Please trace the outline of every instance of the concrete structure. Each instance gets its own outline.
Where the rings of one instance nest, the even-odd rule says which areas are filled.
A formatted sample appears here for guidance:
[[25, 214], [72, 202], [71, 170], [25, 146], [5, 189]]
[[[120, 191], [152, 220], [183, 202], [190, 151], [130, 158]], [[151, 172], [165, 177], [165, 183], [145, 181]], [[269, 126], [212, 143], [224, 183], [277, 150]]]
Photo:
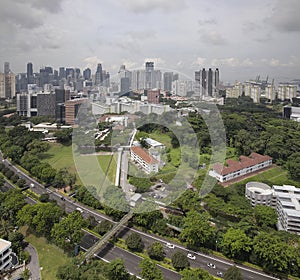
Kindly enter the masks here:
[[245, 84], [245, 96], [248, 96], [252, 98], [254, 103], [258, 103], [260, 102], [261, 92], [261, 86], [260, 84], [255, 82], [256, 81], [247, 81]]
[[215, 71], [213, 71], [210, 67], [209, 70], [205, 70], [205, 68], [202, 68], [204, 69], [195, 72], [195, 87], [196, 93], [200, 95], [200, 99], [204, 96], [218, 97], [219, 95], [219, 71], [217, 67]]
[[65, 102], [65, 123], [70, 125], [74, 125], [76, 121], [76, 117], [77, 115], [81, 104], [85, 103], [89, 99], [85, 98], [79, 98], [75, 99], [69, 100]]
[[294, 99], [297, 95], [297, 85], [291, 84], [280, 83], [278, 86], [278, 99], [283, 100], [289, 99], [291, 102], [293, 97]]
[[270, 206], [274, 208], [276, 208], [276, 204], [277, 202], [274, 190], [269, 186], [266, 184], [259, 182], [247, 182], [245, 190], [245, 194], [246, 198], [250, 200], [252, 208], [253, 207], [257, 205], [263, 205]]
[[265, 89], [265, 97], [271, 101], [273, 101], [276, 97], [276, 92], [274, 84], [268, 84]]
[[176, 80], [172, 82], [172, 93], [179, 96], [187, 96], [187, 93], [190, 92], [194, 91], [194, 81], [182, 81]]
[[300, 189], [293, 186], [287, 185], [280, 186], [274, 185], [273, 188], [277, 198], [277, 202], [278, 224], [280, 229], [294, 233], [300, 235]]
[[0, 272], [3, 271], [10, 269], [12, 266], [12, 257], [11, 242], [7, 241], [3, 239], [0, 239]]
[[248, 157], [244, 156], [240, 156], [239, 161], [236, 161], [231, 159], [227, 160], [227, 167], [219, 163], [214, 164], [212, 168], [209, 172], [209, 175], [216, 178], [219, 182], [226, 182], [237, 178], [242, 176], [247, 175], [272, 165], [272, 158], [266, 155], [261, 155], [257, 153], [253, 153]]
[[242, 96], [243, 92], [243, 84], [239, 82], [236, 82], [235, 85], [230, 88], [227, 88], [226, 91], [226, 97], [229, 98], [237, 98], [241, 96]]
[[283, 117], [289, 119], [300, 122], [300, 107], [286, 106], [284, 106], [283, 109]]
[[147, 144], [148, 145], [152, 148], [162, 149], [165, 148], [165, 145], [153, 139], [149, 138], [145, 138], [145, 141]]
[[141, 147], [135, 146], [133, 148], [132, 146], [130, 150], [131, 152], [131, 159], [141, 167], [145, 172], [149, 174], [153, 172], [156, 173], [158, 172], [158, 168], [159, 162], [143, 149]]
[[147, 90], [147, 99], [149, 103], [155, 104], [159, 104], [160, 90], [161, 89], [151, 89]]

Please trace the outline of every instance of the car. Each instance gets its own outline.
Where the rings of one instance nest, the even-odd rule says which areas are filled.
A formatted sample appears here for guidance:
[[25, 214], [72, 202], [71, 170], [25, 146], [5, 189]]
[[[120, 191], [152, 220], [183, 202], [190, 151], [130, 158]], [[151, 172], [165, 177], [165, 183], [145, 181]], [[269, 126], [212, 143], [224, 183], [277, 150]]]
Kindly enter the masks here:
[[174, 249], [175, 247], [175, 245], [170, 243], [166, 243], [166, 247], [171, 248], [169, 249]]
[[80, 208], [78, 207], [75, 209], [81, 213], [83, 213], [83, 210]]
[[218, 271], [217, 274], [217, 276], [223, 277], [223, 272]]
[[31, 188], [34, 188], [35, 186], [32, 182], [30, 185]]
[[211, 268], [216, 269], [216, 266], [214, 264], [210, 263], [208, 263], [207, 266]]
[[62, 196], [59, 198], [63, 201], [65, 201], [65, 198]]
[[196, 256], [190, 253], [188, 253], [187, 256], [187, 258], [194, 260], [196, 259]]

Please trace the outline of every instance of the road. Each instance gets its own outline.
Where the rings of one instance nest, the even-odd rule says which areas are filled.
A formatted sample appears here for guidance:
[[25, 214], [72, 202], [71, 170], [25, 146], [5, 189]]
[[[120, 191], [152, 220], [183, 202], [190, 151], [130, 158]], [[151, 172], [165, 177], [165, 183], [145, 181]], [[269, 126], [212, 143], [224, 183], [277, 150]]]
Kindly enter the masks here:
[[[58, 205], [64, 209], [67, 213], [75, 211], [78, 206], [83, 210], [83, 215], [86, 219], [89, 216], [94, 216], [97, 221], [101, 221], [105, 219], [115, 223], [112, 219], [86, 206], [76, 202], [71, 198], [67, 198], [61, 199], [62, 195], [56, 192], [46, 188], [35, 180], [14, 166], [11, 165], [9, 161], [5, 160], [3, 163], [10, 168], [25, 178], [27, 185], [32, 183], [36, 186], [30, 189], [38, 194], [49, 193], [50, 198], [57, 201]], [[179, 244], [175, 244], [175, 249], [164, 248], [168, 258], [177, 250], [181, 250], [187, 254], [190, 252], [196, 256], [196, 260], [190, 260], [191, 266], [203, 268], [216, 277], [218, 271], [224, 272], [235, 263], [221, 258], [192, 251]], [[236, 265], [241, 271], [245, 280], [262, 280], [279, 279], [266, 274], [260, 271], [241, 265]], [[157, 241], [164, 244], [169, 241], [163, 238], [148, 234], [132, 228], [127, 228], [127, 232], [123, 230], [120, 237], [125, 238], [129, 233], [136, 232], [141, 235], [145, 246]], [[133, 258], [131, 253], [125, 251], [121, 254], [125, 254], [124, 261]], [[216, 265], [216, 269], [207, 268], [207, 263], [212, 263]], [[3, 160], [1, 153], [0, 155], [0, 160]], [[111, 257], [110, 253], [106, 253]]]

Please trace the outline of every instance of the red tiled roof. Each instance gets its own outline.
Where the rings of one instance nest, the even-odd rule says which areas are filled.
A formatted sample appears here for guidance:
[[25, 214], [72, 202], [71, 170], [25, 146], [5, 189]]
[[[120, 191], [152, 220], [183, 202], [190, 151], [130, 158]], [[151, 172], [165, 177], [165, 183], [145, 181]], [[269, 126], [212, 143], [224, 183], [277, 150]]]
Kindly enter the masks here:
[[213, 166], [213, 170], [217, 173], [223, 176], [243, 169], [246, 168], [259, 164], [272, 159], [270, 156], [265, 155], [261, 155], [253, 152], [249, 157], [244, 156], [240, 156], [239, 161], [236, 161], [231, 159], [227, 160], [227, 166], [225, 166], [219, 163], [214, 164]]
[[132, 152], [137, 155], [145, 161], [146, 163], [151, 164], [158, 164], [159, 162], [143, 149], [141, 147], [137, 146], [133, 146], [132, 148], [131, 146], [131, 152]]

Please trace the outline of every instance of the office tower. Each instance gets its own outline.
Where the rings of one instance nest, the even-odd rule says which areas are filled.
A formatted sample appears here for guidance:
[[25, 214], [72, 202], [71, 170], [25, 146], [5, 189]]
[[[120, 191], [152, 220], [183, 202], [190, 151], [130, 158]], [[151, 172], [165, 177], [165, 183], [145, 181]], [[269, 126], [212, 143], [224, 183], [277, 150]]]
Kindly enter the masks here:
[[131, 71], [127, 70], [125, 65], [121, 65], [118, 73], [120, 81], [121, 83], [121, 79], [124, 78], [129, 78], [129, 88], [131, 88], [132, 76], [132, 75]]
[[10, 71], [10, 69], [9, 62], [5, 62], [4, 65], [4, 74], [8, 74]]
[[146, 82], [145, 87], [146, 89], [150, 89], [154, 86], [152, 84], [152, 79], [154, 68], [154, 62], [146, 62], [145, 64], [146, 78]]
[[128, 77], [123, 77], [121, 78], [120, 87], [121, 87], [120, 91], [121, 95], [129, 92], [130, 90], [130, 81]]
[[65, 67], [60, 67], [59, 70], [59, 78], [60, 80], [64, 78], [66, 78], [66, 74]]
[[100, 62], [97, 66], [97, 69], [95, 75], [95, 85], [102, 85], [103, 80], [102, 71], [103, 71], [102, 69], [102, 65]]
[[27, 62], [27, 82], [28, 84], [32, 84], [33, 82], [33, 65], [30, 61], [28, 64]]
[[4, 73], [0, 73], [0, 98], [5, 98], [5, 75]]
[[160, 89], [153, 89], [151, 90], [147, 90], [147, 99], [149, 103], [158, 104], [159, 104]]
[[75, 78], [76, 82], [80, 77], [81, 75], [81, 70], [79, 68], [75, 68]]
[[16, 76], [16, 92], [27, 91], [28, 80], [27, 75], [26, 73], [21, 73], [17, 75]]
[[219, 88], [219, 71], [217, 67], [215, 71], [213, 71], [210, 67], [208, 71], [206, 71], [204, 67], [203, 69], [195, 72], [195, 80], [196, 86], [195, 84], [196, 93], [200, 95], [200, 98], [209, 96], [214, 97], [218, 97], [219, 93], [218, 86]]
[[167, 91], [171, 91], [172, 89], [173, 76], [173, 72], [165, 72], [163, 76], [164, 84], [164, 85], [163, 89]]
[[56, 113], [56, 96], [54, 92], [39, 92], [37, 95], [37, 108], [38, 116], [50, 116], [55, 117]]
[[73, 68], [66, 68], [66, 78], [71, 77], [73, 79], [75, 77], [75, 73]]
[[86, 68], [83, 72], [83, 76], [85, 80], [90, 80], [91, 78], [91, 69], [90, 68]]
[[65, 120], [66, 124], [72, 125], [76, 124], [76, 120], [81, 104], [87, 102], [87, 98], [77, 98], [79, 99], [74, 99], [66, 101], [65, 104]]

